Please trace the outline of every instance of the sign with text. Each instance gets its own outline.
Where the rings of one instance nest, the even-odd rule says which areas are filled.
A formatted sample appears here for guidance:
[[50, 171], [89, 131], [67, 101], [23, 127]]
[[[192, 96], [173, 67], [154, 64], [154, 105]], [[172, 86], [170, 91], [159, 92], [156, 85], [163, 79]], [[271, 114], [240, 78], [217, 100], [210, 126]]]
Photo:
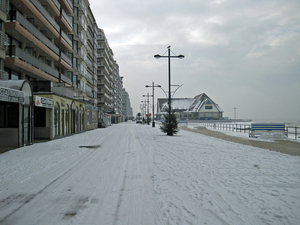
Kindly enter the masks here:
[[25, 104], [25, 92], [12, 89], [4, 87], [0, 87], [0, 101], [12, 102], [17, 103]]
[[35, 96], [35, 106], [49, 108], [53, 108], [54, 102], [52, 99], [50, 99], [38, 96]]

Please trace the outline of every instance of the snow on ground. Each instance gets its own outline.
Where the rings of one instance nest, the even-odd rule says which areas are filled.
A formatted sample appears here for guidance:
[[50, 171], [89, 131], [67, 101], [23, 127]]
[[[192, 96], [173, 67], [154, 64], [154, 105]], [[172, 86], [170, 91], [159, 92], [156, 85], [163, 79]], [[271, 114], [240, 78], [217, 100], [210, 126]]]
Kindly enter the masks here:
[[[246, 139], [250, 139], [253, 140], [254, 138], [253, 137], [249, 137], [249, 131], [243, 131], [245, 130], [237, 131], [233, 131], [218, 129], [207, 127], [202, 123], [189, 123], [187, 124], [179, 124], [179, 128], [181, 126], [187, 126], [188, 128], [195, 129], [200, 129], [205, 127], [207, 129], [224, 133], [231, 136], [234, 136]], [[262, 134], [255, 138], [256, 141], [266, 141], [273, 142], [276, 140], [285, 140], [298, 141], [300, 142], [300, 138], [299, 138], [296, 140], [294, 140], [294, 136], [293, 138], [288, 138], [285, 134], [281, 132], [281, 133], [274, 131], [272, 132], [267, 132]], [[243, 125], [247, 123], [242, 123]], [[252, 123], [248, 123], [250, 125]], [[292, 136], [294, 135], [289, 135]]]
[[160, 132], [159, 128], [127, 122], [102, 129], [90, 131], [64, 138], [17, 149], [0, 155], [0, 224], [146, 224], [300, 224], [300, 157], [234, 143], [182, 130], [177, 135], [170, 137]]

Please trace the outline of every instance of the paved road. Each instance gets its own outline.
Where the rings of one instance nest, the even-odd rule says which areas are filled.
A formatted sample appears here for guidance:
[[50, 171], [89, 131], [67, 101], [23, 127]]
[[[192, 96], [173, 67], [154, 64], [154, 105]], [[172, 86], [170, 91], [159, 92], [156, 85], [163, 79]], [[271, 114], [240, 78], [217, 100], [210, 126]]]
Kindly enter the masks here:
[[263, 148], [287, 154], [296, 156], [300, 156], [300, 143], [298, 142], [286, 140], [275, 141], [273, 142], [257, 140], [246, 139], [238, 137], [227, 135], [225, 133], [206, 129], [206, 128], [191, 129], [185, 126], [181, 126], [180, 129], [189, 131], [202, 134], [205, 135], [210, 136], [229, 141], [246, 145], [250, 145], [256, 147]]

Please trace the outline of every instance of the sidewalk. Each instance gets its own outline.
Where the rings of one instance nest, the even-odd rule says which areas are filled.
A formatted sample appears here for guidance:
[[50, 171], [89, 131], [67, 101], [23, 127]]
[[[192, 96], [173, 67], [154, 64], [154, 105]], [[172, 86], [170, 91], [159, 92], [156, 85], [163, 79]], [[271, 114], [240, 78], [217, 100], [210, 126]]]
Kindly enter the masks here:
[[274, 151], [295, 156], [300, 156], [300, 143], [298, 142], [291, 141], [287, 140], [280, 140], [272, 142], [265, 141], [252, 139], [246, 139], [238, 137], [226, 135], [226, 134], [221, 132], [209, 130], [204, 127], [202, 128], [195, 129], [191, 129], [185, 126], [182, 126], [178, 129], [180, 129], [193, 132], [202, 134], [208, 136], [214, 137], [228, 141], [251, 146], [256, 147], [267, 149]]

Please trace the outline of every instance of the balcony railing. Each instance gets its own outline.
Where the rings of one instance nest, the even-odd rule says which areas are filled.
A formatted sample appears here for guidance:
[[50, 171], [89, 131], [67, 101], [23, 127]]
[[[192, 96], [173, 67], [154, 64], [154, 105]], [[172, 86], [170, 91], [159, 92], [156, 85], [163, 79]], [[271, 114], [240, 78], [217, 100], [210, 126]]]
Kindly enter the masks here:
[[47, 11], [38, 0], [30, 0], [30, 1], [38, 10], [48, 21], [55, 29], [58, 33], [60, 29], [59, 26]]
[[45, 36], [32, 24], [21, 14], [17, 11], [16, 14], [16, 18], [17, 22], [21, 25], [28, 31], [38, 39], [50, 49], [58, 55], [59, 53], [59, 48], [57, 47]]
[[41, 61], [34, 57], [30, 54], [15, 46], [13, 46], [12, 49], [12, 56], [15, 56], [29, 64], [49, 74], [54, 77], [59, 78], [59, 72], [53, 68], [49, 66]]
[[67, 34], [63, 31], [62, 30], [62, 34], [61, 34], [63, 38], [69, 45], [70, 46], [72, 47], [72, 42], [69, 38]]
[[8, 37], [4, 32], [0, 31], [0, 49], [2, 49], [6, 51], [7, 50], [8, 42]]
[[9, 9], [9, 0], [0, 0], [0, 10], [1, 8], [4, 12], [8, 13]]
[[62, 14], [64, 18], [65, 18], [67, 22], [70, 26], [70, 27], [74, 28], [73, 27], [72, 23], [70, 19], [64, 10], [62, 10]]
[[60, 10], [60, 3], [56, 0], [52, 0], [52, 1], [55, 5], [58, 10]]
[[0, 80], [8, 80], [9, 79], [9, 75], [6, 71], [0, 70]]
[[65, 61], [71, 66], [72, 64], [72, 62], [70, 58], [68, 56], [67, 58], [67, 54], [66, 56], [62, 51], [61, 53], [61, 58]]
[[73, 9], [73, 4], [70, 0], [66, 0], [70, 7]]

